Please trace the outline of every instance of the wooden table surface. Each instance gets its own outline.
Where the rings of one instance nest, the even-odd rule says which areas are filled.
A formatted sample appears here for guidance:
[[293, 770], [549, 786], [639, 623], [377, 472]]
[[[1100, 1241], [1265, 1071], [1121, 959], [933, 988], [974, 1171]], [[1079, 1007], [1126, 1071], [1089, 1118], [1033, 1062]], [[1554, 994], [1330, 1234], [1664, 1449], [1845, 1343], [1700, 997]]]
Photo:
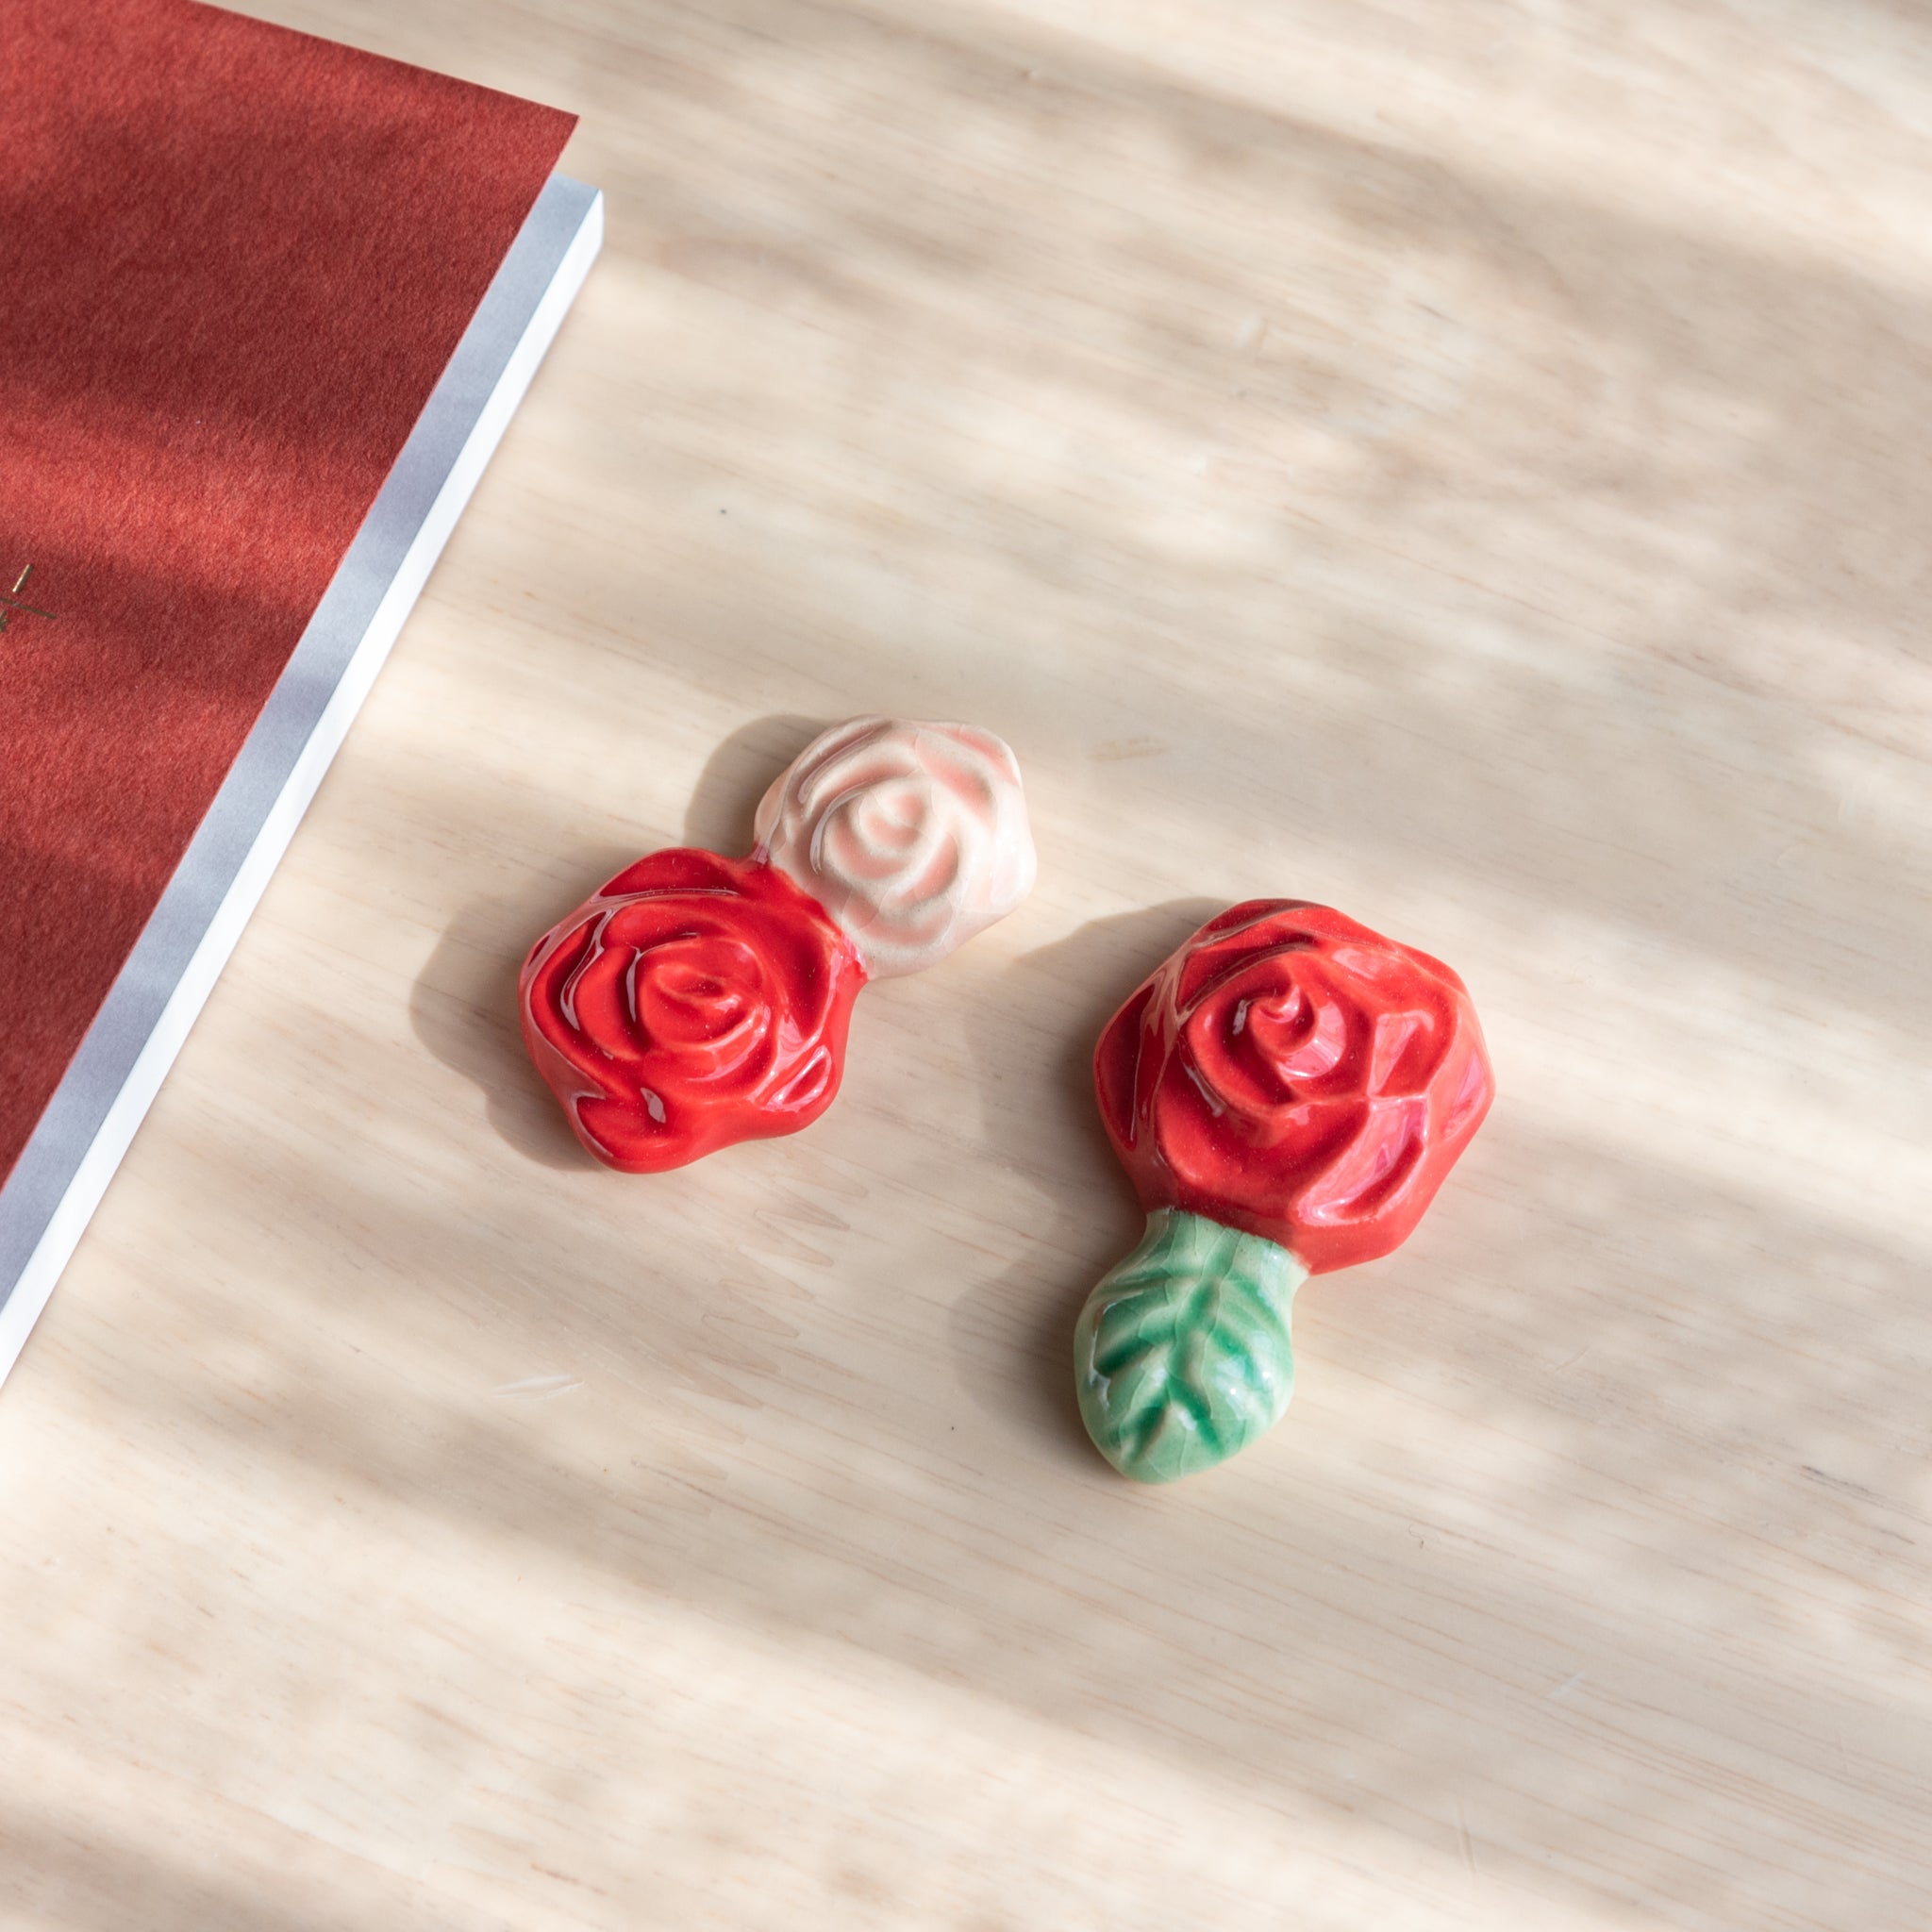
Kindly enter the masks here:
[[[91, 1932], [522, 1927], [1572, 1932], [1912, 1932], [1932, 1923], [1932, 8], [1864, 0], [252, 0], [254, 11], [580, 110], [567, 168], [608, 191], [610, 243], [0, 1404], [0, 1925]], [[1107, 1012], [1209, 908], [1256, 893], [1321, 898], [1457, 964], [1476, 994], [1501, 1085], [1491, 1120], [1406, 1250], [1302, 1295], [1296, 1405], [1264, 1448], [1169, 1491], [1122, 1483], [1086, 1445], [1070, 1394], [1074, 1313], [1139, 1222], [1094, 1120], [1084, 1061]], [[983, 722], [1020, 751], [1042, 862], [1029, 904], [938, 970], [862, 995], [843, 1097], [814, 1129], [646, 1181], [581, 1158], [516, 1042], [511, 987], [524, 946], [623, 858], [682, 840], [742, 850], [759, 789], [819, 724], [872, 709]]]

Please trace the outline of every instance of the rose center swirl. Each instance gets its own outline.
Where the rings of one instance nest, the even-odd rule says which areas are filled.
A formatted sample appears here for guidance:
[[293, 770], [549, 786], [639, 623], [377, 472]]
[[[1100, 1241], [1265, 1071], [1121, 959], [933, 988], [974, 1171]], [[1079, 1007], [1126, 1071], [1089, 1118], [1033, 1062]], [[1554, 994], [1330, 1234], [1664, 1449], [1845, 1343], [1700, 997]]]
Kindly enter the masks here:
[[672, 1051], [688, 1073], [698, 1075], [722, 1074], [741, 1062], [770, 1027], [770, 1008], [765, 968], [755, 951], [741, 941], [725, 935], [684, 932], [628, 948], [624, 973], [624, 1001], [633, 1041], [641, 1053]]

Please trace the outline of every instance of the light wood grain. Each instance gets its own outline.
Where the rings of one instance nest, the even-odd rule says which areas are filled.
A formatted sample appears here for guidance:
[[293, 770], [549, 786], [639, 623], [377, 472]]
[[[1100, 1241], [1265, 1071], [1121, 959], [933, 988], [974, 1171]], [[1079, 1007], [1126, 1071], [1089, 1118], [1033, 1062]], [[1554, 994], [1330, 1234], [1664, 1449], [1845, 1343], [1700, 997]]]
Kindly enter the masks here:
[[[91, 1932], [518, 1926], [1570, 1932], [1906, 1932], [1932, 1922], [1930, 905], [1932, 901], [1932, 15], [1883, 0], [925, 0], [920, 7], [777, 0], [256, 0], [273, 17], [582, 110], [567, 166], [608, 191], [611, 243], [0, 1405], [0, 1925]], [[1266, 891], [1323, 898], [1457, 965], [1487, 1021], [1502, 1094], [1490, 1124], [1406, 1251], [1301, 1297], [1296, 1406], [1264, 1448], [1174, 1491], [1134, 1491], [1084, 1444], [1068, 1387], [1073, 1314], [1137, 1222], [1092, 1118], [1083, 1061], [1100, 1020], [1210, 905]], [[976, 720], [1020, 749], [1043, 863], [1029, 905], [939, 970], [861, 996], [845, 1094], [815, 1129], [652, 1182], [591, 1170], [520, 1056], [509, 1001], [522, 947], [623, 858], [683, 838], [741, 849], [758, 788], [820, 724], [869, 709]]]

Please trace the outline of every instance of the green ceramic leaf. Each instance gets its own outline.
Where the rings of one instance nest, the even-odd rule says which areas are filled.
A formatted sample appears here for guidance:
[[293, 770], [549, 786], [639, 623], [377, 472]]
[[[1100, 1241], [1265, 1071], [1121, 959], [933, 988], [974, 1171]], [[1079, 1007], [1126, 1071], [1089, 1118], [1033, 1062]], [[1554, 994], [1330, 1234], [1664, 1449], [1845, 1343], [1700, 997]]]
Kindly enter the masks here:
[[1241, 1450], [1274, 1425], [1289, 1404], [1294, 1374], [1290, 1322], [1292, 1295], [1307, 1273], [1289, 1249], [1181, 1209], [1152, 1213], [1144, 1239], [1091, 1292], [1077, 1324], [1075, 1344], [1078, 1399], [1087, 1428], [1100, 1450], [1123, 1474], [1141, 1482], [1163, 1483], [1211, 1467]]

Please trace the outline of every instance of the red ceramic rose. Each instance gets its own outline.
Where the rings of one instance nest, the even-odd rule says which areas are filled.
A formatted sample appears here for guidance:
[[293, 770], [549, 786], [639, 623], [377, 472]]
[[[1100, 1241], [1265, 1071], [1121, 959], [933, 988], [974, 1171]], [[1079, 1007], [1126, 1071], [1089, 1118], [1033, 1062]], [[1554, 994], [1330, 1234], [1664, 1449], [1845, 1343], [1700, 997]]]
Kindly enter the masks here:
[[1091, 1292], [1075, 1329], [1076, 1391], [1091, 1435], [1113, 1465], [1137, 1481], [1166, 1482], [1222, 1462], [1267, 1431], [1286, 1409], [1293, 1381], [1291, 1301], [1306, 1276], [1385, 1256], [1410, 1233], [1490, 1107], [1493, 1084], [1474, 1007], [1458, 976], [1440, 961], [1318, 905], [1276, 899], [1239, 904], [1204, 926], [1139, 989], [1105, 1028], [1094, 1057], [1096, 1094], [1106, 1128], [1149, 1215], [1145, 1238]]
[[1384, 1256], [1406, 1240], [1481, 1121], [1492, 1096], [1492, 1080], [1474, 1007], [1458, 976], [1435, 958], [1385, 938], [1328, 908], [1278, 899], [1241, 903], [1208, 923], [1138, 991], [1104, 1031], [1095, 1055], [1096, 1092], [1107, 1129], [1145, 1206], [1180, 1208], [1279, 1242], [1315, 1274]]
[[537, 942], [520, 975], [522, 1025], [527, 1048], [589, 1152], [626, 1172], [654, 1173], [679, 1166], [733, 1141], [792, 1132], [818, 1118], [837, 1093], [852, 1002], [866, 977], [858, 953], [819, 905], [781, 871], [754, 859], [730, 860], [706, 851], [674, 848], [641, 858]]

